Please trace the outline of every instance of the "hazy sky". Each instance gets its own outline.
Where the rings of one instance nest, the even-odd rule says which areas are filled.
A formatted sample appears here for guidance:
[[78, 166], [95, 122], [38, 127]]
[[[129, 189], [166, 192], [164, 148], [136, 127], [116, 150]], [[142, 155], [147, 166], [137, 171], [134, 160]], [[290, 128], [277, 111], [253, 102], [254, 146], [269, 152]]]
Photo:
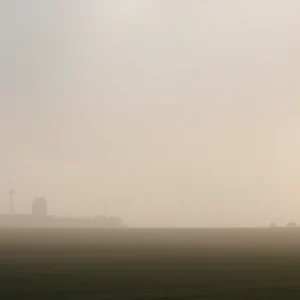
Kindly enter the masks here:
[[0, 94], [0, 132], [1, 136], [0, 177], [0, 211], [7, 212], [7, 191], [12, 184], [17, 190], [17, 208], [19, 212], [29, 211], [32, 199], [41, 195], [48, 199], [51, 212], [58, 215], [93, 215], [103, 213], [104, 206], [108, 204], [110, 214], [123, 216], [127, 224], [139, 226], [215, 226], [267, 224], [271, 221], [286, 222], [291, 220], [300, 221], [300, 28], [300, 2], [296, 0], [218, 0], [0, 0]]

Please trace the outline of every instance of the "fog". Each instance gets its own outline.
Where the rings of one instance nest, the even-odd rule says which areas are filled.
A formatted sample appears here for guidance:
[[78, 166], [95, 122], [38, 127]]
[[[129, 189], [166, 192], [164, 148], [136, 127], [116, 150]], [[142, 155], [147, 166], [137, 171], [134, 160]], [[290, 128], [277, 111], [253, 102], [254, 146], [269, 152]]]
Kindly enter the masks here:
[[300, 221], [299, 161], [300, 65], [300, 39], [300, 1], [292, 0], [219, 1], [197, 0], [0, 0], [1, 67], [0, 72], [0, 132], [1, 136], [0, 177], [0, 212], [7, 213], [8, 190], [12, 185], [16, 190], [16, 211], [28, 213], [33, 197], [43, 196], [48, 199], [50, 213], [58, 215], [90, 216], [103, 213], [106, 205], [109, 214], [121, 216], [129, 226], [244, 226], [265, 225], [272, 221], [284, 224], [291, 220]]

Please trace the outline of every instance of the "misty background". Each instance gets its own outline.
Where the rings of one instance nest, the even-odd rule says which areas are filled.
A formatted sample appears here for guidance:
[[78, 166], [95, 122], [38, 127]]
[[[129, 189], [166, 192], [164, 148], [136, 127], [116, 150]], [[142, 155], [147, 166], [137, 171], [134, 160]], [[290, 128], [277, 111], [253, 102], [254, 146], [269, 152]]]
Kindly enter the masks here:
[[300, 3], [296, 0], [214, 1], [202, 0], [0, 0], [0, 94], [0, 213], [7, 213], [8, 190], [12, 185], [16, 190], [16, 212], [30, 212], [33, 197], [44, 196], [48, 200], [50, 213], [58, 215], [91, 216], [103, 214], [106, 204], [110, 215], [120, 215], [129, 226], [239, 226], [266, 225], [273, 220], [283, 224], [291, 220], [300, 221], [300, 118], [300, 38]]

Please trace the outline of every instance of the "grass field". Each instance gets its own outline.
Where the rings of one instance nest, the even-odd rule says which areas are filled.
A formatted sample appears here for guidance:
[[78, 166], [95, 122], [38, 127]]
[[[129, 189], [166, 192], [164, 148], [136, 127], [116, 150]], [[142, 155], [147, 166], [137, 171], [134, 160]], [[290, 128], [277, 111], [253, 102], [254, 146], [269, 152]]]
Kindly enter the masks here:
[[300, 229], [285, 228], [267, 229], [128, 229], [102, 230], [80, 229], [0, 230], [0, 299], [151, 299], [205, 300], [222, 299], [260, 299], [264, 300], [281, 299], [300, 299]]

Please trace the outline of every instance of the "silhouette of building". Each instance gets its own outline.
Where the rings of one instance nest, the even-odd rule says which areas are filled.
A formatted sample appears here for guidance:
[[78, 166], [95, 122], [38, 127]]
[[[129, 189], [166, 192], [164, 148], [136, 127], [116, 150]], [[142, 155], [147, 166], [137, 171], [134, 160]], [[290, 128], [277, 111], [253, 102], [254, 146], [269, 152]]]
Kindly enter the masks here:
[[287, 225], [287, 227], [295, 227], [298, 225], [294, 222], [289, 222]]
[[276, 222], [271, 222], [269, 226], [272, 228], [276, 228], [277, 226]]
[[16, 214], [12, 213], [0, 215], [0, 228], [119, 228], [124, 227], [123, 223], [121, 218], [117, 217], [99, 216], [92, 218], [66, 218], [62, 217], [52, 216], [48, 214], [48, 207], [46, 199], [39, 197], [34, 200], [32, 204], [32, 214]]
[[48, 211], [47, 202], [45, 199], [40, 197], [35, 199], [32, 204], [32, 215], [35, 216], [42, 217], [46, 217], [48, 215]]

